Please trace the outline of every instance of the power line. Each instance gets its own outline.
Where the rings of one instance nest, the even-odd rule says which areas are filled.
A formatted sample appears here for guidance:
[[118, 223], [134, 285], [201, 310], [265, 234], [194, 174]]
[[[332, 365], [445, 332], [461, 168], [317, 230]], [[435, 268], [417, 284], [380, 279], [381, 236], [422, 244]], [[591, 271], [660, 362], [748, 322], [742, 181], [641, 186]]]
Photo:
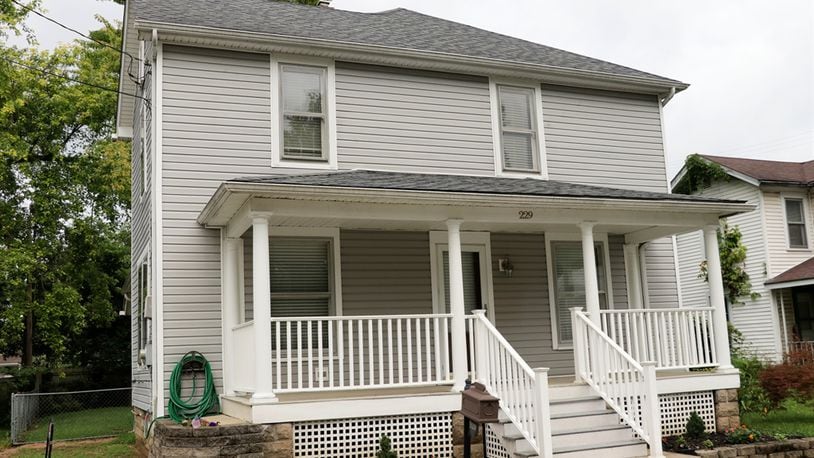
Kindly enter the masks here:
[[0, 59], [1, 59], [11, 64], [41, 73], [41, 74], [59, 78], [79, 84], [96, 88], [101, 90], [131, 97], [143, 100], [146, 104], [147, 108], [150, 109], [151, 104], [149, 99], [139, 95], [133, 94], [103, 86], [90, 83], [74, 78], [68, 76], [32, 66], [0, 55]]
[[23, 4], [16, 0], [11, 0], [11, 2], [19, 6], [28, 12], [30, 12], [69, 31], [73, 32], [91, 41], [115, 51], [128, 57], [132, 60], [140, 61], [142, 60], [134, 56], [129, 53], [107, 43], [93, 38], [90, 36], [81, 32], [43, 14], [38, 11]]

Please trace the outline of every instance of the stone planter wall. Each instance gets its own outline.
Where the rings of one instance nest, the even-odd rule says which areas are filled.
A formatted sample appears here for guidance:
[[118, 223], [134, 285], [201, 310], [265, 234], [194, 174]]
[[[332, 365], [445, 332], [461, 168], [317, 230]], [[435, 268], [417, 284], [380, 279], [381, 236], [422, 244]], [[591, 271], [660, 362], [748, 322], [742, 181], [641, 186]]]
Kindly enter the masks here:
[[739, 427], [740, 423], [738, 397], [738, 389], [726, 389], [724, 390], [718, 390], [714, 392], [716, 424], [716, 431], [721, 432], [727, 429]]
[[814, 458], [814, 438], [806, 438], [804, 439], [794, 439], [769, 443], [751, 444], [736, 445], [709, 450], [701, 450], [695, 452], [698, 456], [710, 458], [733, 458], [737, 457], [750, 458]]

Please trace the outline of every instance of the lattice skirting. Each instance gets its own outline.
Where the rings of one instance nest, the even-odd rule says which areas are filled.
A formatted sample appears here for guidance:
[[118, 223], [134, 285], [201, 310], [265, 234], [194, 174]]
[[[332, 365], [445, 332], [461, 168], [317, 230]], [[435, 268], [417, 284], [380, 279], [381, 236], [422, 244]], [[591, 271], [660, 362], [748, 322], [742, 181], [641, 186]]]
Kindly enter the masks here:
[[451, 458], [453, 454], [453, 426], [451, 413], [436, 413], [395, 416], [358, 418], [295, 423], [293, 429], [294, 457], [325, 457], [346, 458], [375, 457], [381, 435], [386, 435], [391, 439], [393, 450], [397, 452], [400, 458]]
[[686, 423], [692, 411], [696, 411], [703, 420], [707, 431], [710, 432], [715, 432], [715, 412], [714, 395], [712, 391], [704, 391], [700, 392], [690, 392], [659, 395], [661, 413], [662, 431], [662, 436], [669, 436], [683, 434], [686, 429]]
[[503, 445], [501, 438], [494, 432], [491, 425], [487, 424], [486, 431], [486, 456], [490, 458], [512, 458], [512, 457]]

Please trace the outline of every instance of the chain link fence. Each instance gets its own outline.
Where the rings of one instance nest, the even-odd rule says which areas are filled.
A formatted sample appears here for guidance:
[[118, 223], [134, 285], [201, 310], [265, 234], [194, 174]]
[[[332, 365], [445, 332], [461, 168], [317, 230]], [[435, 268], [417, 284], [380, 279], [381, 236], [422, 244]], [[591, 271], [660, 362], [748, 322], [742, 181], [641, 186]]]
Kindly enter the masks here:
[[131, 412], [131, 387], [123, 388], [65, 392], [43, 393], [13, 393], [11, 399], [11, 440], [13, 445], [46, 441], [49, 422], [53, 421], [55, 425], [54, 440], [75, 440], [115, 436], [132, 430], [133, 420]]

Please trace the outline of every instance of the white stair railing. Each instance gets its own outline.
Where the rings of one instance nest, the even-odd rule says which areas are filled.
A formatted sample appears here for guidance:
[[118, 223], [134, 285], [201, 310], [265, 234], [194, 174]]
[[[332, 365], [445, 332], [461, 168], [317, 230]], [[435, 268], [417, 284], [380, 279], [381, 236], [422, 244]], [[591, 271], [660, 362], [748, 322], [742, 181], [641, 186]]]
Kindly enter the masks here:
[[548, 386], [548, 368], [532, 369], [486, 317], [484, 311], [477, 309], [474, 313], [474, 373], [477, 381], [483, 384], [491, 394], [499, 398], [501, 409], [535, 450], [540, 457], [549, 458], [553, 456], [551, 437], [551, 428]]
[[714, 343], [713, 308], [676, 308], [672, 309], [646, 309], [604, 310], [600, 311], [601, 330], [637, 361], [656, 361], [656, 369], [682, 369], [711, 367], [718, 366], [718, 361]]
[[639, 363], [604, 332], [579, 308], [571, 308], [574, 346], [575, 366], [577, 376], [593, 388], [620, 417], [641, 437], [649, 444], [651, 457], [662, 457], [660, 410], [656, 384], [656, 363], [651, 361]]

